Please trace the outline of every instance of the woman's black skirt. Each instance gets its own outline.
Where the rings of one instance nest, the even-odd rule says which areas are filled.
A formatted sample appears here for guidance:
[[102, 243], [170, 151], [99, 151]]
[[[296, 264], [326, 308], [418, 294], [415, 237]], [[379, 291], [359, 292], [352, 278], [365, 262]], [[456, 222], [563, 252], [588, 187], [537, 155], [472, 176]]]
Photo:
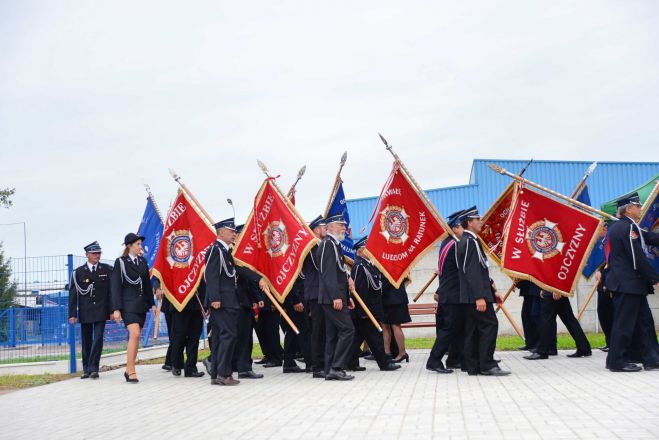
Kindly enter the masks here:
[[411, 318], [409, 312], [407, 304], [400, 304], [396, 305], [384, 305], [384, 318], [383, 323], [387, 324], [391, 324], [398, 325], [406, 323], [411, 322]]
[[135, 323], [139, 324], [140, 328], [143, 328], [146, 318], [146, 312], [138, 313], [127, 312], [122, 314], [122, 317], [124, 324], [126, 327], [131, 324], [135, 324]]

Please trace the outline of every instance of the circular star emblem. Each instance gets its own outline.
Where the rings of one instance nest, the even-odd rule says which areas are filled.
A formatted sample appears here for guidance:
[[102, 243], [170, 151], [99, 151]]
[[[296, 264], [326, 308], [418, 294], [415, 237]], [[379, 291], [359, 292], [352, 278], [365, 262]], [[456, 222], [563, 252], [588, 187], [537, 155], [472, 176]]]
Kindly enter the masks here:
[[527, 231], [526, 238], [529, 249], [535, 258], [543, 261], [552, 258], [562, 252], [564, 245], [563, 238], [557, 224], [545, 219], [531, 225]]
[[409, 225], [408, 216], [403, 207], [388, 205], [380, 212], [380, 233], [385, 237], [387, 241], [396, 244], [404, 244], [409, 237]]

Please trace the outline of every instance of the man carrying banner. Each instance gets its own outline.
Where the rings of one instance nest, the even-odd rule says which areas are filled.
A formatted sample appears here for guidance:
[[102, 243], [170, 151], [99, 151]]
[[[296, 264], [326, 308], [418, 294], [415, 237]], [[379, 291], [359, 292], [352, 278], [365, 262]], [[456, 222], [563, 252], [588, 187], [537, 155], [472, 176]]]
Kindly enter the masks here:
[[206, 267], [205, 271], [206, 293], [211, 308], [213, 327], [213, 341], [211, 367], [211, 385], [236, 385], [240, 382], [232, 377], [232, 361], [238, 335], [238, 317], [240, 309], [240, 304], [237, 291], [237, 277], [242, 276], [259, 283], [259, 287], [264, 291], [268, 288], [266, 282], [257, 274], [246, 268], [235, 265], [230, 248], [236, 237], [236, 228], [233, 217], [219, 222], [214, 225], [217, 231], [217, 240], [206, 253]]
[[352, 282], [349, 278], [349, 274], [340, 244], [345, 238], [346, 228], [346, 223], [342, 215], [340, 214], [327, 218], [327, 236], [319, 246], [319, 290], [318, 301], [322, 306], [326, 321], [325, 380], [335, 380], [346, 381], [354, 379], [354, 376], [347, 375], [344, 370], [350, 358], [350, 351], [355, 332], [349, 310], [354, 308], [353, 300], [349, 295], [349, 286]]
[[[356, 260], [351, 270], [351, 276], [355, 285], [355, 289], [378, 322], [382, 322], [384, 313], [382, 295], [382, 275], [377, 269], [367, 258], [363, 251], [367, 241], [367, 236], [355, 243]], [[355, 329], [355, 336], [352, 343], [351, 356], [348, 369], [354, 371], [361, 371], [366, 369], [359, 366], [359, 357], [362, 343], [366, 341], [370, 350], [376, 361], [381, 371], [391, 371], [401, 368], [400, 364], [394, 363], [391, 357], [385, 354], [383, 334], [370, 322], [366, 311], [357, 303], [353, 312], [353, 322]]]
[[[253, 369], [252, 351], [253, 347], [254, 312], [254, 306], [263, 308], [264, 304], [260, 296], [258, 285], [254, 280], [244, 276], [238, 276], [237, 281], [237, 293], [240, 305], [238, 319], [238, 324], [236, 346], [232, 362], [232, 370], [238, 372], [238, 379], [260, 379], [264, 377], [263, 374], [255, 373]], [[236, 227], [237, 233], [242, 231], [244, 225], [240, 225]]]
[[[325, 378], [324, 370], [325, 330], [326, 325], [322, 306], [318, 303], [319, 285], [319, 258], [317, 254], [319, 246], [317, 243], [310, 251], [303, 264], [303, 268], [301, 274], [304, 279], [304, 296], [307, 312], [309, 314], [311, 323], [308, 329], [311, 333], [310, 342], [312, 366], [313, 378]], [[326, 222], [322, 216], [319, 216], [309, 223], [309, 227], [313, 232], [315, 237], [320, 240], [324, 240], [327, 234]]]
[[464, 360], [469, 375], [506, 376], [511, 372], [500, 369], [494, 359], [498, 329], [498, 321], [492, 303], [496, 301], [501, 302], [502, 298], [489, 275], [489, 267], [486, 255], [481, 247], [478, 237], [482, 227], [480, 215], [475, 206], [462, 213], [461, 224], [464, 229], [464, 233], [458, 245], [457, 254], [459, 269], [460, 299], [465, 305], [466, 324], [465, 335]]
[[617, 204], [620, 220], [611, 226], [609, 236], [610, 251], [608, 261], [608, 272], [606, 278], [606, 288], [613, 293], [614, 315], [610, 349], [607, 358], [607, 368], [613, 372], [640, 372], [642, 367], [630, 362], [627, 355], [633, 340], [638, 341], [645, 370], [659, 369], [659, 361], [646, 329], [651, 326], [647, 313], [643, 313], [644, 303], [647, 304], [647, 296], [655, 284], [659, 282], [659, 274], [649, 263], [645, 253], [645, 241], [641, 230], [637, 223], [641, 216], [641, 205], [637, 193], [618, 200]]
[[447, 364], [451, 361], [451, 365], [460, 368], [463, 355], [465, 319], [465, 308], [460, 303], [460, 285], [458, 265], [456, 250], [459, 241], [462, 237], [464, 230], [460, 222], [463, 211], [459, 211], [450, 215], [446, 221], [454, 233], [443, 240], [440, 246], [438, 268], [439, 285], [437, 290], [438, 300], [438, 314], [441, 309], [443, 319], [436, 332], [436, 338], [426, 365], [426, 369], [443, 374], [453, 373], [453, 370], [445, 367], [442, 361], [443, 356], [450, 350], [449, 358]]

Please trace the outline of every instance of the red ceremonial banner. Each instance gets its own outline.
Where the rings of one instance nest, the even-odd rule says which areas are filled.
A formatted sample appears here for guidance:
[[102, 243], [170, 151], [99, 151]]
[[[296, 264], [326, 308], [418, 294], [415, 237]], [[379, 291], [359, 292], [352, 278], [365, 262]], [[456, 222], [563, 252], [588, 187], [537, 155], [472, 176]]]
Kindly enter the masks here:
[[439, 240], [443, 239], [446, 235], [445, 221], [438, 216], [419, 193], [415, 186], [398, 164], [395, 165], [382, 191], [376, 207], [379, 212], [372, 228], [364, 251], [371, 257], [371, 261], [376, 265], [393, 285], [398, 288], [413, 267], [432, 247]]
[[169, 211], [164, 227], [163, 234], [152, 271], [152, 275], [160, 279], [161, 287], [168, 299], [178, 311], [182, 311], [197, 289], [205, 268], [205, 254], [208, 248], [216, 239], [216, 232], [206, 222], [196, 210], [193, 204], [181, 190]]
[[272, 178], [267, 178], [261, 187], [255, 199], [253, 209], [240, 236], [237, 241], [233, 255], [237, 265], [247, 267], [262, 275], [268, 281], [271, 291], [280, 303], [283, 303], [297, 278], [302, 266], [304, 259], [314, 244], [318, 241], [306, 224], [298, 215], [290, 201], [279, 192]]
[[545, 290], [571, 297], [591, 251], [598, 238], [602, 220], [587, 213], [578, 208], [571, 206], [539, 193], [520, 186], [517, 191], [510, 216], [510, 223], [503, 240], [502, 270], [513, 277], [530, 280]]
[[514, 196], [516, 183], [512, 181], [483, 216], [482, 219], [483, 224], [481, 233], [479, 235], [487, 251], [496, 264], [500, 266], [503, 247], [503, 240], [505, 227], [510, 213]]

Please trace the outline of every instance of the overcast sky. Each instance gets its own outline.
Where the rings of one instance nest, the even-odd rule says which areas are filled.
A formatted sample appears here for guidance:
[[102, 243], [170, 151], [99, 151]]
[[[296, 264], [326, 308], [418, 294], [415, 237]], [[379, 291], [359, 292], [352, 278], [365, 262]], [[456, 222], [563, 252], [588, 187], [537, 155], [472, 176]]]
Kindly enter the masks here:
[[[554, 159], [629, 161], [659, 160], [659, 1], [346, 1], [321, 2], [119, 1], [5, 1], [0, 2], [0, 187], [17, 187], [12, 209], [0, 209], [0, 223], [27, 221], [28, 256], [82, 254], [82, 247], [95, 239], [105, 248], [105, 258], [115, 258], [126, 233], [137, 229], [145, 204], [144, 181], [150, 184], [163, 211], [175, 196], [176, 186], [166, 170], [174, 167], [216, 221], [232, 215], [225, 198], [233, 198], [239, 221], [245, 220], [263, 176], [255, 161], [264, 160], [287, 190], [303, 163], [308, 170], [299, 186], [298, 207], [309, 220], [323, 210], [343, 151], [350, 154], [343, 175], [348, 198], [377, 195], [389, 171], [391, 160], [377, 136], [378, 130], [388, 138], [420, 183], [427, 188], [467, 184], [473, 158]], [[0, 226], [0, 237], [9, 256], [23, 257], [22, 226]]]

